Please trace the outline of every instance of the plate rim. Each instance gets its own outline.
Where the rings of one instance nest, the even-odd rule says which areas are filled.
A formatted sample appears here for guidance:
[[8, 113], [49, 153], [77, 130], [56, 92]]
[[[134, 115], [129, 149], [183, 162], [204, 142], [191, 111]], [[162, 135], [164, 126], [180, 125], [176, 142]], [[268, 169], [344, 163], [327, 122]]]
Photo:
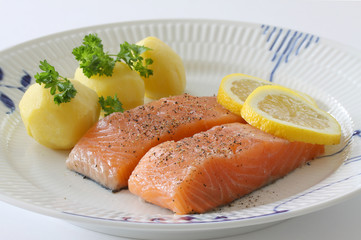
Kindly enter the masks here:
[[[64, 35], [68, 35], [80, 31], [89, 31], [92, 29], [96, 29], [109, 27], [113, 27], [119, 25], [129, 25], [145, 23], [174, 22], [189, 22], [208, 23], [212, 22], [216, 23], [233, 24], [240, 25], [259, 26], [266, 25], [266, 23], [255, 22], [247, 21], [242, 21], [222, 19], [202, 18], [155, 18], [153, 19], [148, 19], [132, 20], [112, 22], [93, 25], [64, 30], [65, 31], [56, 32], [31, 39], [12, 46], [10, 46], [0, 50], [0, 55], [2, 55], [9, 51], [13, 51], [24, 46], [40, 41], [57, 37]], [[337, 47], [342, 49], [346, 51], [350, 54], [357, 56], [361, 58], [361, 49], [348, 45], [336, 40], [321, 36], [323, 41], [327, 41], [333, 44], [337, 44]], [[286, 30], [298, 30], [280, 25], [271, 25], [278, 28], [282, 28]], [[301, 32], [315, 35], [316, 33], [304, 31]]]

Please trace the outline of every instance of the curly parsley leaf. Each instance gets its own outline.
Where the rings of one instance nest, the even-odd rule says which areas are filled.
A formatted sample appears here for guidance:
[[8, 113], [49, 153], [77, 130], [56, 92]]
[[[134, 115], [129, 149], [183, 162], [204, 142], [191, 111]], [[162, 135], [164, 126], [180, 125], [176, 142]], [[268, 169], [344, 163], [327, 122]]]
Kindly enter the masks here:
[[59, 74], [52, 65], [51, 65], [45, 60], [40, 62], [39, 68], [44, 72], [38, 73], [34, 76], [36, 80], [36, 83], [40, 84], [44, 84], [44, 88], [50, 88], [51, 95], [54, 95], [54, 102], [58, 105], [62, 103], [70, 102], [72, 98], [74, 98], [77, 92], [72, 83], [68, 79], [61, 76]]
[[128, 42], [124, 42], [124, 43], [120, 45], [120, 51], [117, 56], [117, 61], [121, 61], [122, 60], [132, 69], [138, 72], [139, 72], [140, 75], [144, 77], [148, 77], [153, 74], [152, 70], [147, 68], [148, 66], [149, 65], [153, 63], [153, 60], [149, 58], [145, 59], [145, 62], [141, 54], [146, 51], [151, 50], [151, 49], [144, 46], [140, 46], [135, 44], [129, 44]]
[[117, 97], [116, 93], [115, 96], [112, 98], [111, 96], [107, 96], [106, 100], [103, 96], [99, 97], [99, 102], [101, 106], [101, 107], [105, 113], [104, 117], [105, 116], [107, 116], [115, 112], [124, 112], [124, 110], [122, 106], [122, 104]]
[[115, 63], [114, 59], [107, 53], [104, 52], [103, 45], [101, 39], [95, 34], [89, 34], [84, 37], [83, 41], [83, 45], [73, 49], [72, 53], [75, 56], [76, 60], [80, 62], [80, 66], [83, 70], [84, 76], [90, 77], [97, 74], [100, 76], [102, 75], [111, 76], [112, 74]]
[[137, 71], [141, 76], [148, 77], [153, 74], [152, 70], [147, 67], [154, 62], [150, 59], [144, 59], [140, 55], [146, 51], [151, 50], [148, 48], [143, 46], [139, 46], [135, 44], [130, 44], [126, 42], [120, 45], [120, 50], [118, 54], [110, 54], [104, 51], [102, 40], [95, 34], [89, 34], [84, 37], [83, 41], [83, 45], [73, 49], [73, 55], [75, 56], [76, 60], [80, 62], [80, 66], [83, 70], [84, 76], [90, 77], [98, 74], [100, 76], [102, 75], [111, 76], [116, 62], [124, 61], [131, 69]]

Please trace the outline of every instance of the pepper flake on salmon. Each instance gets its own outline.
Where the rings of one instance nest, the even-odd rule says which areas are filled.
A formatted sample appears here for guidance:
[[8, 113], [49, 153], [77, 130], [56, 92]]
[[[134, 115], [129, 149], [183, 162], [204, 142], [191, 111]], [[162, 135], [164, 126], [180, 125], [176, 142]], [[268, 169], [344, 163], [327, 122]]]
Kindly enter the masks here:
[[184, 138], [209, 129], [214, 126], [226, 123], [239, 122], [245, 122], [241, 117], [232, 113], [216, 102], [216, 97], [197, 97], [186, 94], [165, 98], [150, 103], [130, 110], [123, 113], [114, 113], [102, 119], [85, 134], [71, 151], [66, 163], [68, 168], [90, 178], [113, 191], [117, 191], [127, 186], [129, 177], [141, 158], [145, 155], [148, 150], [161, 143], [169, 140], [173, 140], [177, 141]]
[[129, 179], [129, 190], [149, 202], [169, 209], [178, 214], [203, 213], [212, 209], [229, 203], [284, 176], [308, 161], [324, 153], [324, 146], [300, 142], [292, 142], [261, 131], [247, 124], [233, 123], [214, 127], [208, 131], [202, 132], [176, 142], [170, 141], [163, 143], [153, 148], [142, 158]]

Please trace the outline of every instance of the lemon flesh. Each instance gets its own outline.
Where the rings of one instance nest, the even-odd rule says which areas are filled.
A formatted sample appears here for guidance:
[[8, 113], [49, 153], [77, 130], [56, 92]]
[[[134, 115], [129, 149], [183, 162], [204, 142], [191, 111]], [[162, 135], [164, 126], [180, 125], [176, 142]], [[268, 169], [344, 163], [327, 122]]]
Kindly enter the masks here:
[[254, 90], [247, 98], [243, 105], [241, 112], [242, 117], [251, 125], [264, 131], [279, 137], [287, 139], [291, 141], [299, 141], [316, 144], [339, 144], [341, 136], [341, 128], [337, 120], [328, 113], [320, 109], [305, 98], [296, 92], [284, 87], [283, 86], [261, 86]]

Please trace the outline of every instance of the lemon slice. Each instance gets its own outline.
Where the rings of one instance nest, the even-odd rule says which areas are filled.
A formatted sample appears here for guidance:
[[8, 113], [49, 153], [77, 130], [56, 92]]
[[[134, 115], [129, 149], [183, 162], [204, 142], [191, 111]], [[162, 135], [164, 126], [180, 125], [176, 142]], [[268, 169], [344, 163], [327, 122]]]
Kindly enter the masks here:
[[[217, 97], [217, 101], [226, 108], [236, 114], [240, 115], [243, 104], [247, 97], [258, 87], [268, 85], [277, 85], [273, 83], [260, 78], [240, 73], [233, 73], [235, 74], [230, 74], [224, 77], [221, 82], [218, 92]], [[304, 93], [296, 91], [297, 93], [301, 95], [305, 98], [311, 103], [317, 105], [314, 99], [308, 95]]]
[[284, 87], [275, 86], [263, 86], [259, 87], [250, 94], [244, 103], [241, 112], [242, 117], [251, 125], [264, 131], [279, 137], [287, 139], [291, 141], [300, 141], [309, 143], [326, 145], [331, 144], [339, 144], [341, 136], [341, 128], [338, 122], [328, 113], [320, 109], [305, 98], [296, 92]]
[[235, 74], [230, 74], [224, 77], [221, 82], [218, 92], [217, 97], [218, 102], [229, 110], [236, 114], [241, 114], [241, 110], [245, 100], [253, 90], [260, 86], [273, 84], [270, 82], [259, 78], [244, 74], [238, 73], [233, 73]]

